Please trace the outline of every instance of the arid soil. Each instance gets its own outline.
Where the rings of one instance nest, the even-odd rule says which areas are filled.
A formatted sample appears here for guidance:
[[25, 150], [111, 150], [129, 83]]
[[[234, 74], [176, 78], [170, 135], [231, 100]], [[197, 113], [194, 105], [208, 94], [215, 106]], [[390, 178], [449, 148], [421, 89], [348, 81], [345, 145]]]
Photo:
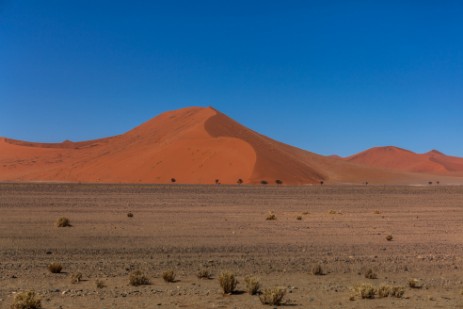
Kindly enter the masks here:
[[[246, 293], [245, 276], [258, 276], [264, 288], [283, 286], [287, 291], [283, 304], [289, 308], [463, 308], [463, 186], [445, 186], [402, 187], [394, 186], [274, 186], [174, 185], [32, 184], [5, 184], [0, 185], [0, 308], [9, 308], [17, 291], [34, 290], [41, 295], [43, 308], [265, 308], [256, 297]], [[354, 286], [367, 282], [376, 287], [385, 284], [405, 287], [404, 297], [363, 299], [352, 292]], [[224, 270], [234, 271], [239, 281], [236, 294], [222, 295], [217, 277]], [[142, 271], [150, 280], [151, 285], [129, 286], [129, 275], [136, 270]], [[161, 278], [162, 272], [173, 268], [177, 275], [176, 282], [168, 283]], [[63, 267], [62, 273], [52, 275], [46, 267], [52, 262], [60, 262]], [[55, 225], [57, 219], [64, 216], [70, 219], [72, 226], [60, 228]], [[198, 279], [196, 275], [200, 269], [208, 269], [213, 275], [213, 279]], [[412, 277], [420, 280], [423, 288], [411, 289], [408, 282]], [[320, 264], [326, 275], [318, 276], [312, 273], [313, 267]], [[70, 277], [77, 272], [82, 273], [82, 281], [73, 284]], [[371, 267], [378, 279], [366, 279], [365, 274]], [[274, 212], [277, 220], [265, 220], [270, 210]], [[105, 288], [96, 288], [96, 280], [104, 282]], [[392, 241], [385, 240], [388, 235], [393, 237]]]

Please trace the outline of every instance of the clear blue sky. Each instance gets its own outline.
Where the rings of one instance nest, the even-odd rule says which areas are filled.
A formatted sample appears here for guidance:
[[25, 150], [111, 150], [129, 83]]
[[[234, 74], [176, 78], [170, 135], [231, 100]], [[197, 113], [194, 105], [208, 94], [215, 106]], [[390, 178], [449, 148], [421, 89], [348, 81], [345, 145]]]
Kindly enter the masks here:
[[174, 1], [0, 0], [0, 136], [36, 141], [84, 140], [120, 134], [164, 111], [190, 106], [213, 106], [245, 125], [272, 138], [318, 153], [349, 155], [377, 145], [394, 145], [422, 153], [435, 148], [452, 155], [463, 156], [463, 4], [459, 1], [234, 1]]

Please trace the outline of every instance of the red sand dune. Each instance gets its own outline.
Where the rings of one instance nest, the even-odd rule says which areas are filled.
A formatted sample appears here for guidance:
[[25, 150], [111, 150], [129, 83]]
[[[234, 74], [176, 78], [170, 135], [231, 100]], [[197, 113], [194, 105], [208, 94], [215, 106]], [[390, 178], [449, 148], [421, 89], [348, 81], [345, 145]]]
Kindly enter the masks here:
[[448, 156], [438, 151], [434, 150], [424, 154], [419, 154], [403, 149], [391, 146], [379, 147], [373, 148], [352, 156], [345, 158], [346, 161], [353, 162], [374, 167], [391, 169], [400, 171], [441, 175], [450, 175], [463, 176], [463, 158]]
[[[354, 158], [347, 161], [315, 154], [272, 140], [241, 125], [213, 108], [192, 107], [165, 113], [158, 116], [122, 135], [84, 142], [36, 143], [0, 138], [0, 181], [38, 181], [134, 183], [168, 183], [174, 177], [178, 183], [211, 184], [217, 179], [222, 183], [236, 183], [239, 178], [246, 183], [258, 183], [265, 180], [272, 184], [278, 179], [287, 184], [314, 184], [323, 181], [327, 183], [357, 183], [367, 181], [371, 183], [422, 183], [428, 176], [408, 172], [424, 172], [425, 168], [402, 171], [391, 171], [389, 166], [369, 166], [377, 161], [372, 160], [358, 164]], [[427, 154], [430, 166], [444, 170], [460, 169], [462, 159], [448, 157], [434, 152]], [[461, 178], [449, 179], [449, 181], [458, 182]]]

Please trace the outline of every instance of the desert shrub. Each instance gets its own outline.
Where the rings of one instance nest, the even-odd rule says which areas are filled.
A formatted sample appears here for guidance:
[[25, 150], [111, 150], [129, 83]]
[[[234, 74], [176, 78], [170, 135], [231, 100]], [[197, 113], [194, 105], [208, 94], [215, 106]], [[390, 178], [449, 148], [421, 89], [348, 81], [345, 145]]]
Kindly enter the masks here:
[[71, 283], [75, 284], [80, 282], [81, 280], [82, 282], [82, 273], [78, 272], [79, 273], [75, 273], [71, 275]]
[[16, 294], [14, 298], [13, 303], [11, 306], [11, 309], [40, 309], [42, 308], [41, 303], [41, 298], [33, 291], [28, 291], [24, 292], [21, 292]]
[[162, 273], [162, 278], [167, 282], [173, 282], [175, 281], [176, 273], [175, 274], [174, 270], [167, 270]]
[[95, 282], [97, 288], [100, 289], [104, 288], [106, 286], [103, 280], [97, 279]]
[[411, 278], [410, 280], [409, 278], [408, 284], [410, 288], [419, 289], [421, 289], [423, 286], [423, 282], [422, 284], [421, 280], [415, 278]]
[[219, 282], [224, 294], [232, 294], [234, 291], [238, 283], [238, 280], [237, 280], [232, 272], [226, 271], [227, 272], [222, 272], [219, 277]]
[[336, 214], [339, 213], [335, 210], [331, 210], [330, 209], [329, 214]]
[[128, 218], [133, 218], [134, 216], [132, 212], [128, 212], [127, 215]]
[[376, 290], [371, 284], [367, 283], [363, 283], [357, 286], [356, 286], [354, 290], [358, 296], [359, 296], [363, 299], [370, 299], [374, 298], [374, 297], [377, 292]]
[[237, 180], [237, 184], [242, 184], [243, 182], [243, 180], [241, 178]]
[[220, 184], [220, 180], [219, 179], [215, 179], [215, 184]]
[[297, 216], [296, 219], [298, 220], [302, 220], [302, 216]]
[[317, 264], [315, 265], [314, 265], [312, 269], [312, 273], [313, 275], [317, 275], [320, 276], [325, 275], [325, 273], [321, 265], [322, 264]]
[[276, 215], [272, 212], [274, 211], [269, 211], [267, 215], [266, 220], [276, 220]]
[[129, 281], [130, 285], [135, 286], [145, 285], [149, 285], [150, 283], [149, 279], [140, 271], [136, 271], [129, 275]]
[[283, 181], [278, 179], [274, 181], [276, 182], [275, 183], [278, 185], [284, 184], [283, 183]]
[[266, 305], [270, 305], [277, 306], [281, 305], [284, 297], [286, 293], [286, 288], [277, 287], [276, 288], [266, 289], [264, 289], [262, 293], [259, 296], [261, 303]]
[[390, 296], [398, 298], [402, 298], [405, 292], [405, 288], [401, 286], [393, 286], [391, 289]]
[[267, 185], [268, 183], [268, 181], [264, 180], [263, 179], [260, 183], [263, 185]]
[[378, 288], [377, 293], [380, 298], [383, 298], [388, 297], [391, 293], [391, 286], [387, 285], [382, 285]]
[[245, 280], [246, 286], [246, 290], [249, 294], [254, 295], [258, 294], [260, 291], [260, 287], [261, 287], [259, 279], [256, 277], [252, 276], [250, 277], [246, 277]]
[[391, 235], [387, 235], [386, 238], [387, 241], [392, 241], [393, 240], [393, 236]]
[[377, 279], [377, 274], [373, 272], [373, 270], [372, 269], [368, 269], [365, 274], [365, 278], [370, 279]]
[[175, 178], [171, 178], [171, 182], [174, 183], [176, 182], [176, 179]]
[[377, 210], [376, 211], [375, 209], [374, 214], [381, 214], [381, 211]]
[[53, 262], [48, 265], [48, 270], [52, 273], [59, 273], [61, 272], [63, 267], [62, 266], [61, 264], [57, 262]]
[[320, 181], [320, 185], [323, 185], [324, 183], [324, 181]]
[[66, 217], [62, 217], [58, 219], [56, 223], [57, 227], [71, 227], [71, 225], [70, 220]]
[[202, 269], [198, 271], [197, 276], [200, 279], [210, 279], [212, 278], [212, 274], [209, 270], [205, 269]]

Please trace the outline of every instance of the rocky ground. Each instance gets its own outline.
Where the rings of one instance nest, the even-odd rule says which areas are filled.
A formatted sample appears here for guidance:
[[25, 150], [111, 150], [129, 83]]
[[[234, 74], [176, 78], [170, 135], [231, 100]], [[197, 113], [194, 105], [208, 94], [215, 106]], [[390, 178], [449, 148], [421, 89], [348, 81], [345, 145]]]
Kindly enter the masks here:
[[[415, 187], [373, 186], [318, 186], [298, 187], [276, 186], [232, 186], [40, 184], [0, 184], [0, 308], [10, 308], [17, 292], [33, 290], [41, 296], [43, 308], [264, 308], [258, 297], [247, 294], [245, 280], [246, 276], [258, 276], [263, 288], [282, 287], [286, 290], [283, 306], [299, 308], [463, 308], [463, 188], [438, 186]], [[360, 284], [383, 285], [403, 287], [404, 296], [364, 299], [352, 290]], [[233, 271], [239, 282], [233, 295], [224, 295], [220, 289], [218, 277], [224, 271]], [[129, 276], [139, 269], [150, 281], [149, 285], [133, 286], [129, 284]], [[175, 282], [164, 282], [162, 272], [173, 269], [176, 274]], [[52, 261], [63, 265], [61, 273], [52, 274], [47, 267]], [[56, 227], [56, 221], [63, 216], [70, 219], [72, 227]], [[198, 279], [198, 271], [207, 269], [212, 275], [212, 279]], [[324, 275], [313, 275], [313, 267], [321, 265]], [[417, 288], [409, 287], [409, 279], [418, 279]], [[78, 273], [82, 274], [81, 280], [74, 284], [71, 279]], [[377, 278], [369, 279], [364, 276], [371, 269]], [[270, 211], [275, 215], [275, 220], [266, 220]]]

